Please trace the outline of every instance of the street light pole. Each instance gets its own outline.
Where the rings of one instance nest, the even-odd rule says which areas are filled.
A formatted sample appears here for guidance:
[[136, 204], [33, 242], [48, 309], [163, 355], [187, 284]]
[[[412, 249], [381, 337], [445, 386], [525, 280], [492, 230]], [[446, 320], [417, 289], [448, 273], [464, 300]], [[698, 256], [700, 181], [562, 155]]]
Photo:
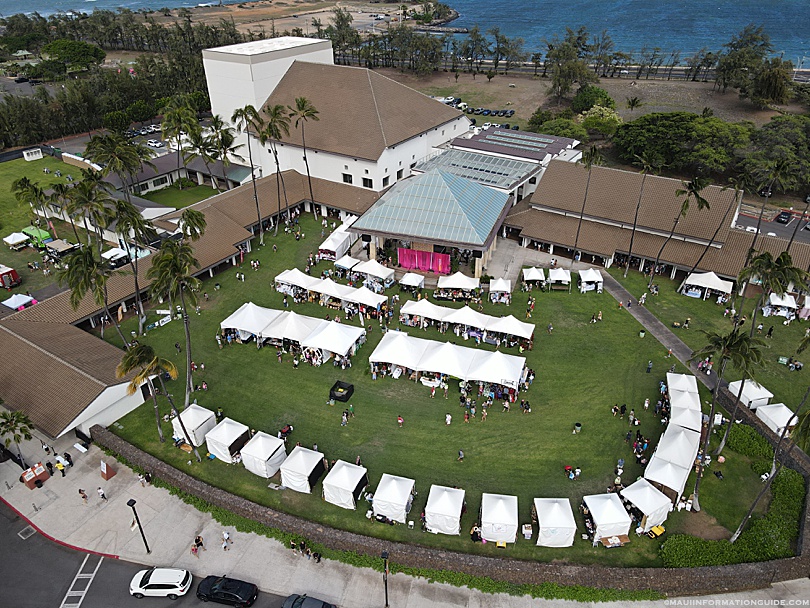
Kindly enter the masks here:
[[385, 595], [385, 608], [389, 608], [388, 589], [388, 583], [389, 563], [388, 561], [389, 557], [389, 553], [386, 551], [382, 551], [381, 557], [384, 561], [384, 569], [383, 576]]
[[135, 499], [129, 499], [127, 505], [132, 508], [136, 523], [140, 531], [141, 536], [146, 549], [147, 554], [151, 553], [144, 531], [135, 508], [136, 503]]

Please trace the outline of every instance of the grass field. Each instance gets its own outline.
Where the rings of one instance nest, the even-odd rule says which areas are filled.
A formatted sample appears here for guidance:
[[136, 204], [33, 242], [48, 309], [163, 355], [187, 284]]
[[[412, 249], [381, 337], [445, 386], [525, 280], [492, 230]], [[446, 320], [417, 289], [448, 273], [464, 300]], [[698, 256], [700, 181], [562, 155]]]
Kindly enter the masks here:
[[191, 188], [187, 188], [180, 190], [174, 187], [169, 187], [142, 195], [146, 199], [169, 207], [173, 207], [178, 209], [183, 208], [215, 195], [217, 191], [207, 186], [196, 186]]
[[[642, 473], [624, 440], [628, 421], [612, 417], [610, 409], [615, 402], [635, 409], [653, 449], [663, 428], [656, 417], [641, 410], [647, 396], [655, 403], [659, 383], [672, 361], [658, 342], [638, 336], [640, 326], [606, 294], [534, 293], [538, 301], [532, 320], [538, 329], [534, 349], [524, 354], [537, 376], [526, 396], [532, 404], [532, 414], [502, 413], [500, 405], [492, 408], [486, 423], [476, 419], [464, 425], [456, 384], [452, 385], [449, 400], [431, 398], [427, 388], [404, 379], [371, 381], [367, 358], [381, 337], [379, 325], [373, 327], [367, 344], [355, 355], [353, 368], [343, 371], [329, 363], [319, 368], [304, 366], [294, 372], [288, 355], [279, 365], [274, 348], [258, 350], [251, 344], [217, 348], [215, 337], [221, 321], [246, 301], [281, 309], [281, 295], [272, 289], [273, 277], [285, 268], [303, 267], [307, 255], [318, 243], [268, 235], [266, 247], [245, 257], [246, 282], [235, 281], [236, 268], [203, 283], [210, 300], [201, 304], [201, 315], [191, 314], [194, 362], [205, 364], [205, 371], [196, 373], [194, 383], [208, 382], [209, 391], [194, 393], [202, 407], [222, 407], [226, 415], [253, 428], [274, 434], [287, 422], [296, 428], [290, 440], [309, 447], [315, 442], [330, 460], [342, 459], [352, 462], [360, 455], [374, 487], [383, 472], [415, 478], [418, 494], [409, 518], [418, 521], [432, 483], [465, 488], [469, 510], [462, 520], [462, 536], [457, 538], [371, 523], [364, 518], [365, 507], [355, 512], [340, 509], [321, 500], [319, 483], [311, 495], [267, 490], [265, 482], [239, 466], [209, 461], [187, 464], [188, 456], [167, 443], [159, 445], [150, 403], [121, 419], [113, 430], [140, 447], [206, 481], [263, 504], [333, 526], [389, 539], [492, 555], [494, 547], [471, 544], [466, 534], [477, 518], [482, 492], [516, 494], [519, 500], [521, 522], [528, 521], [532, 497], [568, 496], [576, 509], [584, 494], [601, 493], [612, 483], [617, 458], [627, 460], [624, 477], [628, 484]], [[723, 487], [712, 475], [705, 478], [702, 515], [673, 513], [667, 525], [669, 531], [699, 532], [708, 524], [735, 527], [760, 485], [745, 459], [730, 453]], [[579, 539], [571, 549], [541, 549], [522, 539], [506, 553], [517, 558], [642, 566], [658, 565], [658, 541], [636, 537], [624, 550], [607, 552]], [[144, 339], [184, 371], [184, 356], [175, 354], [174, 342], [184, 343], [181, 323], [174, 321], [150, 332]], [[337, 378], [355, 384], [353, 402], [356, 415], [345, 428], [339, 425], [343, 406], [327, 406], [328, 390]], [[516, 294], [512, 306], [483, 304], [487, 314], [525, 316], [526, 294]], [[295, 312], [323, 318], [327, 311], [313, 303], [297, 307]], [[567, 464], [583, 469], [580, 481], [569, 481], [562, 470]], [[410, 329], [421, 337], [444, 341], [455, 336]], [[182, 403], [182, 380], [172, 382], [169, 391]], [[308, 216], [302, 221], [305, 234], [318, 233]], [[588, 320], [600, 309], [605, 321], [591, 325]], [[263, 267], [254, 273], [247, 260], [260, 259]], [[571, 434], [576, 421], [584, 425], [582, 434]], [[653, 374], [644, 373], [648, 359], [654, 361]], [[460, 448], [466, 453], [465, 462], [455, 460]], [[404, 416], [404, 428], [397, 428], [396, 415]], [[443, 423], [448, 411], [454, 418], [450, 427]], [[125, 321], [125, 333], [135, 327], [132, 319]], [[551, 336], [544, 330], [549, 321], [555, 328]], [[107, 331], [107, 338], [115, 344], [114, 332]], [[331, 268], [331, 264], [321, 263], [316, 270]]]

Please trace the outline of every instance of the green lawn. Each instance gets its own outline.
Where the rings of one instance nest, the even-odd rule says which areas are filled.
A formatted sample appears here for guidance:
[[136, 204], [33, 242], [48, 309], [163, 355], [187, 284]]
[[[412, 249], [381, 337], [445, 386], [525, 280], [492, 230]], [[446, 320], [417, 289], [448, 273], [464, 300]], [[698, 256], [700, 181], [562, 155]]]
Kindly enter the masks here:
[[217, 191], [207, 186], [196, 186], [180, 190], [175, 187], [171, 186], [154, 192], [146, 193], [141, 196], [149, 200], [169, 207], [178, 208], [184, 208], [195, 203], [215, 195]]
[[[285, 268], [303, 268], [306, 254], [317, 246], [318, 239], [297, 243], [291, 237], [267, 235], [267, 247], [245, 257], [261, 259], [262, 267], [257, 273], [244, 263], [245, 283], [235, 281], [236, 268], [203, 283], [210, 298], [199, 315], [191, 314], [194, 361], [206, 365], [194, 383], [208, 382], [209, 391], [195, 394], [203, 407], [224, 409], [227, 416], [273, 435], [287, 422], [296, 427], [291, 439], [309, 447], [315, 442], [328, 458], [352, 461], [360, 454], [374, 486], [384, 472], [413, 477], [419, 494], [410, 516], [417, 521], [432, 483], [465, 488], [469, 512], [462, 519], [462, 537], [456, 538], [370, 523], [364, 516], [365, 508], [348, 512], [322, 501], [320, 483], [311, 495], [267, 490], [265, 482], [242, 468], [217, 461], [187, 464], [188, 456], [167, 443], [159, 445], [151, 405], [147, 404], [120, 420], [114, 430], [141, 448], [206, 481], [269, 506], [333, 526], [383, 538], [490, 555], [497, 553], [493, 546], [472, 545], [466, 535], [477, 517], [482, 492], [515, 494], [519, 497], [520, 520], [527, 522], [532, 498], [568, 496], [576, 510], [583, 495], [603, 492], [613, 480], [617, 458], [627, 459], [624, 478], [628, 484], [642, 474], [624, 440], [629, 425], [609, 413], [614, 403], [627, 403], [643, 421], [640, 428], [654, 447], [663, 428], [653, 414], [643, 412], [644, 398], [657, 399], [658, 385], [672, 361], [658, 342], [638, 336], [640, 326], [606, 294], [535, 293], [537, 304], [532, 320], [538, 329], [534, 349], [525, 355], [538, 376], [526, 396], [532, 404], [532, 414], [502, 413], [500, 405], [492, 408], [487, 421], [464, 424], [455, 383], [447, 400], [430, 398], [429, 389], [404, 379], [371, 381], [367, 358], [382, 336], [377, 325], [354, 360], [354, 367], [344, 372], [330, 364], [293, 370], [289, 356], [279, 365], [274, 348], [257, 351], [254, 345], [236, 345], [219, 350], [214, 339], [220, 322], [248, 299], [262, 306], [282, 308], [281, 295], [272, 289], [273, 277]], [[636, 537], [621, 551], [605, 551], [579, 539], [571, 549], [546, 549], [521, 539], [505, 554], [516, 558], [636, 566], [660, 565], [657, 541]], [[728, 453], [735, 470], [720, 487], [706, 479], [704, 509], [727, 527], [736, 527], [760, 481], [733, 453]], [[143, 338], [184, 370], [184, 356], [175, 354], [174, 342], [184, 342], [181, 323], [174, 321]], [[354, 383], [355, 417], [346, 428], [340, 426], [342, 406], [327, 406], [328, 390], [337, 378]], [[486, 314], [525, 316], [526, 294], [516, 294], [512, 306], [484, 304]], [[669, 532], [691, 530], [696, 519], [682, 512], [668, 523]], [[322, 318], [327, 311], [312, 303], [296, 308], [296, 312]], [[410, 331], [422, 337], [474, 345], [433, 331]], [[566, 464], [583, 469], [581, 480], [571, 483], [563, 473]], [[304, 233], [318, 234], [312, 218], [302, 218]], [[182, 382], [174, 380], [169, 389], [182, 404]], [[590, 325], [590, 317], [602, 309], [604, 322]], [[454, 423], [446, 427], [443, 415], [451, 412]], [[571, 434], [576, 422], [583, 424], [582, 434]], [[397, 428], [396, 415], [405, 417], [404, 429]], [[653, 373], [645, 374], [647, 360], [654, 361]], [[466, 453], [465, 462], [455, 460], [460, 448]], [[125, 334], [134, 327], [133, 319], [125, 321]], [[554, 324], [553, 336], [544, 331], [549, 321]], [[722, 513], [713, 514], [713, 505], [722, 505]], [[115, 344], [114, 331], [105, 336]], [[317, 269], [332, 268], [324, 262]], [[741, 491], [727, 492], [732, 485]]]

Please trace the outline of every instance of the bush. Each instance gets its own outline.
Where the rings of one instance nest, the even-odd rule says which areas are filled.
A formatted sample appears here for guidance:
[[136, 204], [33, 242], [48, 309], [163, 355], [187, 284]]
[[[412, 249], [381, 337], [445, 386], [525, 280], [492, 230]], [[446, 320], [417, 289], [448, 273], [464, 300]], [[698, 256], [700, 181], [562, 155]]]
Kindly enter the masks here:
[[583, 126], [578, 124], [572, 120], [560, 118], [543, 123], [538, 132], [549, 135], [574, 139], [584, 142], [588, 142], [588, 136], [587, 131]]
[[573, 113], [580, 114], [589, 110], [596, 105], [611, 109], [615, 109], [616, 105], [615, 101], [610, 96], [607, 91], [599, 87], [592, 85], [585, 85], [579, 89], [572, 102], [571, 107]]
[[766, 439], [762, 436], [751, 426], [740, 424], [733, 424], [729, 435], [728, 446], [731, 450], [754, 459], [763, 459], [772, 460], [773, 456], [773, 449]]

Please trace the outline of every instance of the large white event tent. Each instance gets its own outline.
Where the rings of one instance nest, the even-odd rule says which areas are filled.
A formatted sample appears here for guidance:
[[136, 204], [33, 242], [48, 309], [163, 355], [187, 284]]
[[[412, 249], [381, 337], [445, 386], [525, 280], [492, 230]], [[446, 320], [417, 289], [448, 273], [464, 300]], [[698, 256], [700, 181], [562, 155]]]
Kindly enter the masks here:
[[478, 289], [480, 286], [480, 279], [469, 277], [459, 271], [451, 275], [438, 277], [437, 285], [438, 289], [452, 289], [469, 290]]
[[702, 412], [698, 409], [691, 409], [680, 407], [671, 407], [670, 414], [669, 425], [678, 426], [696, 431], [699, 431], [702, 427]]
[[525, 359], [505, 354], [499, 351], [474, 351], [476, 356], [467, 373], [468, 379], [499, 384], [513, 388], [517, 388], [522, 375]]
[[333, 263], [335, 266], [347, 270], [351, 270], [355, 266], [361, 262], [361, 261], [352, 257], [348, 255], [345, 255]]
[[324, 471], [323, 454], [297, 445], [280, 466], [282, 486], [298, 492], [310, 494], [313, 487]]
[[646, 480], [642, 478], [619, 492], [623, 497], [637, 507], [644, 515], [638, 526], [645, 533], [654, 527], [663, 523], [674, 506], [670, 499]]
[[577, 527], [569, 499], [565, 498], [534, 498], [534, 504], [537, 515], [539, 530], [536, 546], [559, 547], [568, 547], [573, 545]]
[[481, 537], [489, 542], [501, 542], [515, 543], [518, 531], [518, 500], [516, 496], [484, 493], [482, 497], [481, 510]]
[[511, 315], [503, 317], [490, 318], [485, 329], [489, 332], [496, 332], [520, 337], [528, 340], [532, 338], [535, 328], [534, 324], [523, 322]]
[[705, 273], [693, 273], [688, 276], [681, 286], [679, 290], [683, 294], [692, 297], [701, 297], [705, 300], [710, 296], [712, 292], [723, 294], [730, 294], [733, 290], [733, 283], [719, 278], [714, 272], [707, 272]]
[[669, 390], [675, 390], [698, 393], [698, 387], [697, 380], [692, 374], [680, 374], [668, 372], [666, 376], [667, 380], [667, 386]]
[[428, 348], [419, 363], [417, 369], [421, 372], [436, 372], [446, 374], [453, 377], [465, 380], [470, 379], [468, 371], [472, 365], [478, 351], [448, 343], [431, 342]]
[[492, 319], [492, 317], [474, 310], [465, 304], [461, 309], [452, 309], [446, 314], [442, 320], [447, 323], [458, 324], [481, 329], [486, 329], [487, 325]]
[[325, 322], [301, 341], [303, 347], [321, 350], [323, 361], [327, 360], [334, 354], [343, 357], [353, 353], [355, 346], [366, 333], [364, 328], [333, 322]]
[[374, 494], [372, 503], [374, 516], [381, 515], [397, 522], [404, 523], [411, 506], [412, 496], [415, 480], [388, 474], [383, 474]]
[[328, 322], [323, 320], [301, 315], [291, 311], [284, 311], [271, 322], [271, 323], [261, 330], [260, 337], [266, 339], [285, 339], [300, 343], [308, 337], [309, 335], [323, 324]]
[[417, 273], [407, 272], [399, 281], [400, 285], [408, 287], [424, 288], [425, 278], [424, 276]]
[[249, 428], [245, 425], [229, 418], [225, 418], [216, 426], [206, 434], [206, 445], [208, 450], [212, 455], [226, 463], [232, 463], [234, 455], [239, 452], [249, 439]]
[[780, 435], [787, 426], [793, 427], [797, 421], [794, 417], [794, 412], [783, 403], [772, 404], [760, 406], [756, 411], [757, 418], [761, 419], [775, 434]]
[[306, 274], [297, 268], [284, 271], [275, 277], [275, 283], [278, 284], [277, 290], [286, 293], [290, 289], [285, 289], [283, 285], [288, 285], [307, 290], [320, 283], [320, 279]]
[[340, 300], [349, 300], [354, 294], [357, 289], [334, 282], [332, 279], [327, 278], [321, 280], [315, 285], [309, 288], [312, 291]]
[[261, 477], [269, 478], [276, 474], [279, 468], [286, 458], [285, 441], [262, 432], [257, 432], [241, 450], [242, 462], [247, 470]]
[[[747, 380], [744, 385], [741, 397], [741, 402], [751, 409], [755, 409], [761, 406], [768, 404], [774, 395], [767, 389], [753, 380]], [[739, 393], [743, 380], [731, 382], [728, 387], [729, 392], [736, 398]]]
[[410, 300], [401, 305], [400, 313], [454, 324], [458, 323], [484, 330], [512, 335], [526, 339], [530, 339], [534, 332], [535, 326], [530, 323], [523, 322], [510, 315], [503, 317], [497, 317], [483, 314], [473, 310], [468, 305], [458, 309], [439, 306], [427, 300], [423, 299], [418, 301]]
[[548, 280], [549, 284], [554, 285], [558, 284], [566, 286], [570, 286], [571, 280], [571, 273], [569, 270], [561, 268], [553, 268], [549, 270], [549, 276]]
[[685, 468], [691, 468], [694, 463], [699, 450], [701, 433], [698, 431], [683, 427], [671, 422], [661, 437], [653, 456]]
[[370, 364], [381, 363], [387, 363], [409, 369], [416, 370], [422, 357], [430, 344], [430, 340], [411, 337], [405, 332], [397, 331], [388, 331], [384, 335], [369, 358]]
[[580, 292], [583, 293], [596, 290], [600, 294], [603, 289], [603, 278], [601, 272], [592, 268], [587, 268], [579, 272], [580, 286]]
[[406, 314], [412, 316], [418, 316], [434, 320], [442, 321], [449, 313], [455, 310], [434, 304], [425, 298], [421, 300], [410, 300], [405, 302], [400, 309], [400, 314]]
[[385, 281], [392, 280], [395, 274], [395, 270], [384, 266], [375, 260], [370, 260], [368, 261], [362, 262], [353, 268], [353, 272], [367, 275]]
[[609, 538], [615, 536], [627, 535], [630, 529], [631, 519], [618, 495], [614, 493], [595, 495], [585, 495], [583, 499], [592, 516], [595, 528], [594, 533], [593, 544], [596, 545], [603, 538]]
[[795, 311], [797, 307], [795, 297], [789, 294], [785, 294], [781, 296], [775, 293], [771, 293], [769, 296], [769, 306], [786, 308]]
[[323, 481], [323, 497], [325, 501], [345, 509], [356, 509], [356, 502], [360, 497], [363, 490], [368, 484], [367, 468], [349, 463], [339, 459], [333, 466]]
[[353, 294], [348, 297], [350, 301], [377, 309], [379, 309], [383, 303], [387, 301], [387, 297], [383, 295], [375, 293], [364, 286], [355, 289]]
[[354, 240], [354, 235], [346, 230], [348, 224], [342, 224], [319, 245], [318, 250], [321, 259], [335, 260], [339, 259], [348, 253]]
[[246, 340], [255, 335], [259, 335], [261, 331], [283, 312], [279, 310], [266, 308], [255, 305], [253, 302], [247, 302], [219, 324], [222, 330], [236, 330], [242, 340]]
[[425, 509], [425, 523], [427, 530], [433, 533], [439, 533], [451, 535], [460, 535], [460, 520], [464, 502], [465, 493], [463, 489], [441, 486], [433, 484], [430, 489]]
[[535, 267], [528, 268], [522, 268], [523, 281], [534, 281], [545, 282], [545, 275], [543, 270]]
[[[644, 472], [644, 478], [649, 481], [660, 485], [663, 492], [668, 495], [673, 502], [679, 500], [685, 487], [691, 468], [686, 468], [653, 455], [648, 464]], [[666, 492], [668, 488], [672, 494]]]
[[490, 293], [511, 293], [511, 280], [499, 278], [491, 281], [489, 289]]
[[[216, 426], [216, 420], [214, 412], [200, 406], [192, 403], [176, 417], [172, 419], [173, 436], [182, 438], [185, 442], [189, 438], [193, 446], [198, 447], [202, 445], [205, 441], [206, 434]], [[185, 438], [180, 420], [188, 433], [189, 437]]]

